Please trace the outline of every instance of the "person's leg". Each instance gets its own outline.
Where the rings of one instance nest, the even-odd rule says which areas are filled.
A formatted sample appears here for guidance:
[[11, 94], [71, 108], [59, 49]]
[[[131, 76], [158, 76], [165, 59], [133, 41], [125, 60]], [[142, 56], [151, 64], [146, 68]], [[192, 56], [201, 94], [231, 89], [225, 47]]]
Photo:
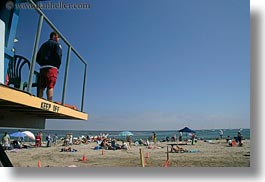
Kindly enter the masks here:
[[43, 98], [43, 96], [44, 88], [39, 88], [38, 98], [39, 96], [39, 98]]
[[53, 97], [53, 91], [54, 89], [53, 88], [49, 88], [49, 90], [48, 88], [46, 94], [47, 92], [47, 100], [52, 101]]
[[47, 87], [46, 82], [46, 74], [47, 74], [45, 70], [46, 69], [41, 69], [40, 72], [40, 78], [39, 89], [38, 96], [39, 98], [43, 98], [43, 95], [46, 85]]
[[49, 69], [48, 79], [47, 90], [46, 92], [47, 96], [47, 100], [52, 101], [53, 97], [54, 87], [56, 83], [57, 78], [58, 70], [54, 68], [50, 68], [52, 69]]

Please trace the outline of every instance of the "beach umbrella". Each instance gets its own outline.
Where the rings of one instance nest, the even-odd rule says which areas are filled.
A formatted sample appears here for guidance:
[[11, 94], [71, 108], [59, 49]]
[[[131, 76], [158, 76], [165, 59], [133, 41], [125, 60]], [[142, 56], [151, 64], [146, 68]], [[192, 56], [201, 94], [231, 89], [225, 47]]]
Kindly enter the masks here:
[[119, 136], [133, 136], [134, 134], [132, 132], [128, 131], [123, 131], [119, 133]]
[[21, 132], [16, 132], [9, 135], [12, 137], [21, 137], [22, 138], [26, 136], [27, 135]]
[[32, 132], [28, 131], [23, 131], [22, 133], [26, 134], [24, 135], [33, 140], [35, 140], [35, 136]]

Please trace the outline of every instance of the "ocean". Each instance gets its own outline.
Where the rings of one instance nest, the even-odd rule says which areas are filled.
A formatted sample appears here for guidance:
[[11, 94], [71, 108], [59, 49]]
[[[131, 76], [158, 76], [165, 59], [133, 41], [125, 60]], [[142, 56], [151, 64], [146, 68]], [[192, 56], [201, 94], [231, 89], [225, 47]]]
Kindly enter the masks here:
[[[57, 134], [59, 138], [64, 138], [66, 134], [70, 134], [70, 133], [74, 136], [72, 137], [87, 136], [85, 135], [94, 136], [98, 136], [104, 134], [109, 134], [109, 137], [114, 137], [117, 139], [124, 139], [124, 137], [118, 135], [122, 131], [100, 131], [78, 130], [48, 130], [24, 129], [22, 128], [19, 130], [24, 131], [30, 131], [36, 135], [40, 130], [43, 134], [44, 139], [49, 133], [52, 137], [56, 134]], [[197, 138], [200, 139], [205, 140], [209, 140], [219, 138], [219, 130], [221, 129], [209, 129], [207, 130], [195, 130]], [[154, 131], [155, 132], [157, 137], [157, 141], [162, 141], [166, 139], [166, 137], [173, 137], [175, 134], [178, 139], [178, 131], [176, 130], [154, 130]], [[130, 131], [134, 134], [132, 137], [133, 140], [143, 139], [145, 140], [151, 137], [153, 133], [153, 129], [152, 131]], [[223, 131], [223, 139], [230, 135], [230, 138], [233, 138], [237, 136], [237, 131], [238, 133], [239, 129], [222, 129]], [[18, 129], [2, 128], [0, 128], [0, 135], [1, 139], [5, 132], [9, 134], [13, 133], [18, 131]], [[244, 139], [250, 139], [250, 129], [240, 129], [241, 133], [242, 134]], [[187, 138], [188, 139], [192, 137], [187, 133], [183, 133], [183, 139]]]

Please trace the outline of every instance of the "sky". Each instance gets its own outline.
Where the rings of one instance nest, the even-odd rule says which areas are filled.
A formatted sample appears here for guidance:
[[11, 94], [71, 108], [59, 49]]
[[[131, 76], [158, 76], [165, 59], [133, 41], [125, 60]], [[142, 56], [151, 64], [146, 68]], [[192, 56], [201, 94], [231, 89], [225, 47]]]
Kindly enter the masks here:
[[[250, 128], [250, 12], [248, 0], [165, 0], [110, 0], [70, 1], [64, 1], [64, 3], [76, 3], [84, 2], [90, 5], [90, 9], [43, 9], [47, 16], [80, 54], [88, 62], [84, 111], [89, 114], [89, 121], [65, 120], [47, 120], [46, 129], [104, 130], [173, 130], [188, 126], [193, 129], [238, 128]], [[19, 42], [15, 45], [16, 53], [30, 58], [36, 31], [38, 16], [33, 10], [25, 9], [20, 11], [20, 19], [17, 35]], [[66, 102], [80, 108], [83, 71], [83, 67], [72, 53], [66, 97]], [[63, 49], [63, 59], [64, 63], [60, 69], [58, 81], [55, 87], [55, 93], [54, 100], [60, 101], [62, 93], [62, 83], [68, 46], [61, 42]], [[44, 23], [41, 36], [40, 44], [47, 40], [51, 29]]]

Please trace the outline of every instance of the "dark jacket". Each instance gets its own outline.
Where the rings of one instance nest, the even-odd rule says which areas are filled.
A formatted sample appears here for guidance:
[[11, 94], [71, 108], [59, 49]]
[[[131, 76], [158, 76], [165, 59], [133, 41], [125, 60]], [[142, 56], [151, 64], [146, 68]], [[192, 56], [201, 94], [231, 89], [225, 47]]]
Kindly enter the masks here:
[[37, 63], [41, 66], [53, 66], [58, 68], [59, 70], [61, 63], [62, 55], [62, 51], [61, 47], [59, 43], [51, 39], [50, 39], [41, 46], [37, 54], [37, 60], [36, 58]]

